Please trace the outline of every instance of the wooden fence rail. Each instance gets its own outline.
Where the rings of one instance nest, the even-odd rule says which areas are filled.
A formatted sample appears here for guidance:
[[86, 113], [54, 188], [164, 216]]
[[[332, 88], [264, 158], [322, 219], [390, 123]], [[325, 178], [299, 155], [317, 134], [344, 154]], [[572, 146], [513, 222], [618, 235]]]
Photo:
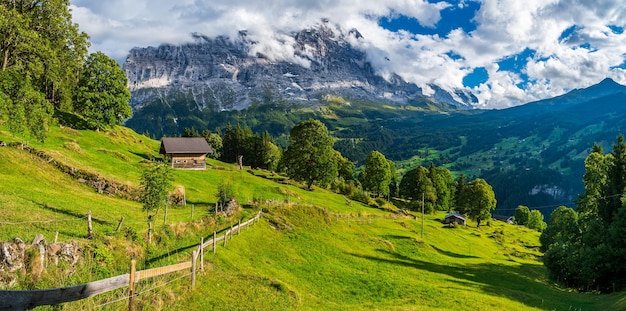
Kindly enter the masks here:
[[89, 297], [123, 287], [128, 286], [129, 282], [129, 274], [125, 274], [119, 276], [70, 287], [39, 290], [21, 291], [23, 290], [9, 291], [0, 291], [0, 310], [25, 310], [34, 308], [39, 306], [56, 304], [84, 299]]
[[[133, 284], [130, 288], [134, 290], [134, 284], [143, 279], [155, 277], [184, 270], [191, 269], [192, 279], [191, 277], [192, 287], [195, 283], [196, 275], [196, 263], [199, 256], [202, 262], [204, 248], [209, 247], [213, 247], [214, 253], [217, 242], [224, 240], [224, 246], [229, 234], [231, 239], [233, 231], [239, 233], [241, 228], [249, 226], [260, 219], [261, 215], [261, 211], [259, 211], [256, 216], [243, 223], [239, 223], [225, 231], [224, 235], [217, 237], [215, 231], [212, 239], [207, 241], [203, 241], [198, 245], [198, 249], [193, 251], [192, 260], [172, 265], [137, 271], [134, 272], [134, 276], [132, 279], [130, 273], [79, 285], [61, 288], [56, 288], [40, 290], [0, 290], [0, 310], [26, 310], [45, 305], [51, 305], [68, 302], [76, 301], [104, 293]], [[132, 297], [136, 294], [132, 293], [129, 296], [129, 309], [133, 309]], [[134, 271], [134, 262], [131, 266], [131, 271]]]

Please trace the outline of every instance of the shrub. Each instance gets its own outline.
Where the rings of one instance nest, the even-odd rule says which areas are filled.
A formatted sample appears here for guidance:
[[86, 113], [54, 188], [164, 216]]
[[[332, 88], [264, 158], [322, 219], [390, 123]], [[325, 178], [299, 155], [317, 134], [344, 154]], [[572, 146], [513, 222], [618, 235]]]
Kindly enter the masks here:
[[81, 151], [81, 147], [75, 142], [65, 142], [63, 146], [64, 148], [70, 150], [70, 151], [79, 152]]

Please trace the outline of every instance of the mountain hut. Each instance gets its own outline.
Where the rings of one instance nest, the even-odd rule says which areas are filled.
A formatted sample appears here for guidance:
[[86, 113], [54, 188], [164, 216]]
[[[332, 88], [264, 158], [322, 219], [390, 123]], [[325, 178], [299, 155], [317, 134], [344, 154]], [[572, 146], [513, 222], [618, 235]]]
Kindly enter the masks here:
[[466, 219], [464, 215], [456, 213], [450, 213], [445, 216], [442, 223], [451, 225], [453, 224], [466, 225]]
[[179, 169], [200, 170], [206, 169], [206, 155], [214, 153], [211, 147], [203, 137], [163, 137], [161, 143], [160, 150], [160, 154], [164, 155], [166, 159], [171, 160], [171, 167]]

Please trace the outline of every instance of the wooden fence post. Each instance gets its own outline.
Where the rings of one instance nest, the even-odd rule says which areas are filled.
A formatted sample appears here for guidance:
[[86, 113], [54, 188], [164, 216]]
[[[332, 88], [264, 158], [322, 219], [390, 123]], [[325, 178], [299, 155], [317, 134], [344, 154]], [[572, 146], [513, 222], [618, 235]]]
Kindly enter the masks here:
[[167, 224], [166, 220], [167, 222], [168, 206], [169, 204], [166, 203], [164, 217], [163, 225], [166, 225]]
[[94, 235], [92, 225], [92, 218], [91, 211], [89, 211], [87, 215], [88, 225], [88, 233], [87, 238], [92, 239]]
[[134, 289], [135, 283], [136, 262], [133, 258], [133, 260], [131, 260], [130, 274], [129, 281], [129, 311], [134, 311], [134, 293], [135, 287]]
[[195, 208], [194, 204], [192, 204], [191, 213], [191, 219], [192, 223], [194, 219], [194, 208]]
[[57, 231], [55, 235], [54, 242], [55, 243], [57, 243], [59, 232]]
[[216, 252], [216, 244], [217, 240], [216, 237], [216, 233], [214, 230], [213, 241], [213, 254], [217, 253]]
[[123, 221], [124, 221], [124, 217], [122, 215], [122, 218], [120, 220], [116, 229], [116, 233], [117, 231], [118, 233], [121, 228]]
[[224, 237], [224, 246], [223, 244], [224, 248], [226, 246], [226, 242], [228, 237], [228, 231], [226, 231]]
[[197, 255], [197, 250], [194, 250], [192, 254], [192, 267], [191, 284], [192, 288], [195, 288], [196, 278], [196, 271]]
[[152, 238], [152, 216], [149, 216], [148, 219], [148, 243], [151, 244]]
[[238, 233], [236, 234], [240, 235], [241, 229], [241, 220], [239, 220], [238, 223], [237, 229], [238, 227]]
[[205, 238], [201, 237], [200, 248], [200, 268], [201, 266], [200, 270], [203, 271], [204, 271], [204, 244], [204, 239]]
[[232, 240], [233, 234], [232, 235], [233, 231], [233, 225], [231, 225], [230, 228], [230, 240]]

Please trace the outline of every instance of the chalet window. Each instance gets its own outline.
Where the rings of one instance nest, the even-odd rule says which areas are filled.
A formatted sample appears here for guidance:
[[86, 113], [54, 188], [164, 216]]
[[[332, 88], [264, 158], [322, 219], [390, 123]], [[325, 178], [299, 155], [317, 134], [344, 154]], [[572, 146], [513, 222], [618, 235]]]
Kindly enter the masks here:
[[176, 160], [177, 165], [178, 164], [182, 162], [180, 160]]

